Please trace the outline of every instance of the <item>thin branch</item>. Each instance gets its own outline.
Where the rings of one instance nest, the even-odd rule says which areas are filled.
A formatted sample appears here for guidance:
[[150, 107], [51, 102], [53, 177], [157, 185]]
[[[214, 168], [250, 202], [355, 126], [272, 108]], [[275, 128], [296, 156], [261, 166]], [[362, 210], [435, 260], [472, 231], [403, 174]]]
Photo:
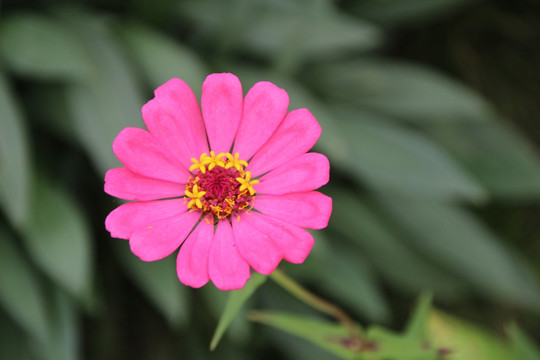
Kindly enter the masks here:
[[285, 275], [282, 271], [278, 269], [271, 274], [270, 278], [300, 300], [320, 311], [333, 317], [341, 323], [349, 332], [351, 341], [348, 347], [354, 350], [359, 351], [363, 350], [369, 345], [367, 340], [363, 336], [358, 326], [341, 308], [315, 295], [304, 288], [292, 279]]

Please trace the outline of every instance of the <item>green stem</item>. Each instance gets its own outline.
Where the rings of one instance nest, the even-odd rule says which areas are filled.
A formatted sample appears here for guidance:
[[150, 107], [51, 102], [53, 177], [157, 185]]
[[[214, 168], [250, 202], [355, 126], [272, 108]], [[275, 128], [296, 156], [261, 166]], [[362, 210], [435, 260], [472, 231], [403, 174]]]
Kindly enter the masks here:
[[350, 347], [359, 351], [364, 349], [369, 344], [362, 335], [359, 328], [351, 318], [339, 307], [315, 295], [304, 288], [299, 284], [289, 277], [285, 275], [282, 271], [278, 269], [269, 276], [279, 285], [296, 297], [302, 301], [320, 311], [333, 317], [341, 323], [349, 332], [351, 342]]

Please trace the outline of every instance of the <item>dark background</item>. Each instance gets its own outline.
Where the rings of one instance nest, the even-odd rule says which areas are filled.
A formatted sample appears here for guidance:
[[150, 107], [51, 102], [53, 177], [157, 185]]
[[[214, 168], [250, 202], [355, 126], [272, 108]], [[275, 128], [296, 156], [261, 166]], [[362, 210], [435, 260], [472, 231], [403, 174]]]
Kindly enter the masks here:
[[[401, 331], [421, 291], [433, 291], [435, 307], [470, 323], [496, 346], [510, 347], [508, 326], [516, 322], [533, 340], [540, 341], [540, 161], [537, 153], [540, 140], [540, 3], [532, 0], [504, 1], [457, 0], [245, 1], [25, 1], [2, 1], [0, 12], [0, 359], [275, 359], [332, 359], [337, 358], [300, 339], [246, 320], [245, 311], [252, 309], [277, 309], [291, 313], [321, 316], [268, 280], [236, 319], [216, 351], [210, 354], [207, 347], [228, 296], [210, 284], [199, 290], [184, 287], [175, 277], [174, 256], [155, 263], [143, 263], [130, 253], [126, 242], [110, 238], [103, 225], [105, 215], [121, 203], [102, 192], [105, 170], [118, 165], [110, 146], [120, 128], [141, 125], [140, 106], [152, 97], [152, 90], [171, 77], [181, 77], [200, 95], [200, 86], [208, 73], [228, 71], [238, 75], [246, 92], [255, 81], [270, 80], [285, 89], [291, 97], [291, 108], [308, 107], [323, 126], [323, 134], [315, 150], [328, 155], [332, 165], [331, 181], [322, 191], [334, 198], [334, 212], [328, 229], [315, 233], [316, 247], [304, 265], [280, 265], [291, 277], [318, 295], [344, 308], [350, 315], [364, 325], [376, 324]], [[437, 326], [434, 319], [427, 330], [434, 343], [457, 347], [461, 336], [480, 343], [465, 327]], [[495, 359], [492, 355], [477, 353], [475, 359]], [[449, 359], [468, 359], [459, 353]]]

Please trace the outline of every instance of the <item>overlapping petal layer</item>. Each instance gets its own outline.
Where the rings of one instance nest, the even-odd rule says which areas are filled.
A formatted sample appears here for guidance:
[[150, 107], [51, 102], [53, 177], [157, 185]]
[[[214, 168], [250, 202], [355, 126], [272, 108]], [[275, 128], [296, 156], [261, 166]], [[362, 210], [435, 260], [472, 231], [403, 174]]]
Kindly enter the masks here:
[[304, 228], [315, 229], [321, 229], [327, 226], [332, 208], [332, 203], [331, 198], [321, 193], [314, 191], [309, 192], [285, 194], [286, 195], [262, 195], [258, 197], [254, 208], [262, 213]]
[[165, 151], [180, 164], [182, 168], [188, 170], [191, 163], [190, 159], [193, 152], [183, 140], [183, 135], [179, 126], [174, 119], [173, 115], [165, 111], [161, 106], [159, 102], [154, 99], [145, 104], [142, 109], [142, 115], [147, 127], [153, 136], [157, 138], [164, 151]]
[[233, 236], [231, 224], [227, 221], [219, 221], [216, 228], [209, 256], [209, 276], [213, 283], [221, 290], [232, 290], [242, 288], [250, 276], [250, 269], [248, 264], [239, 252]]
[[116, 197], [128, 200], [137, 200], [142, 201], [177, 197], [182, 196], [185, 190], [185, 183], [181, 184], [167, 181], [149, 178], [135, 173], [124, 167], [111, 169], [105, 174], [105, 191], [109, 194]]
[[250, 162], [250, 170], [253, 176], [258, 176], [300, 155], [305, 153], [311, 149], [319, 138], [322, 130], [316, 120], [307, 109], [298, 109], [289, 113], [269, 140], [260, 147], [255, 155]]
[[208, 266], [209, 254], [213, 239], [214, 225], [206, 221], [202, 221], [190, 235], [180, 249], [177, 260], [177, 275], [181, 282], [189, 286], [198, 288], [206, 284], [209, 280]]
[[245, 159], [250, 159], [253, 155], [270, 137], [281, 123], [286, 115], [289, 102], [289, 98], [286, 92], [273, 84], [268, 82], [259, 82], [252, 87], [247, 93], [244, 101], [243, 114], [235, 139], [234, 152], [238, 152]]
[[169, 200], [154, 201], [140, 202], [132, 202], [124, 204], [118, 207], [109, 214], [105, 221], [105, 226], [114, 238], [129, 239], [134, 232], [139, 229], [150, 226], [155, 222], [164, 219], [178, 217], [185, 213], [187, 209], [183, 204], [183, 200], [179, 199], [173, 199]]
[[312, 248], [314, 241], [312, 235], [307, 231], [299, 227], [259, 213], [254, 212], [243, 219], [259, 231], [265, 234], [275, 242], [282, 249], [284, 259], [292, 263], [302, 263], [308, 255]]
[[326, 184], [329, 179], [329, 164], [328, 160], [324, 155], [316, 153], [307, 153], [297, 157], [290, 161], [274, 169], [260, 178], [260, 184], [257, 185], [257, 192], [262, 194], [279, 195], [296, 192], [304, 192], [314, 190]]
[[[193, 92], [185, 82], [177, 78], [173, 78], [156, 89], [154, 101], [158, 103], [164, 113], [168, 114], [172, 119], [177, 130], [168, 136], [173, 137], [172, 142], [176, 141], [184, 143], [189, 151], [188, 157], [198, 157], [201, 153], [208, 152], [207, 138], [203, 120], [197, 100]], [[160, 120], [159, 126], [169, 129], [164, 120]], [[151, 133], [152, 129], [148, 126], [148, 122], [157, 119], [144, 119]], [[160, 131], [163, 137], [167, 136], [164, 130]]]
[[283, 257], [283, 250], [266, 234], [261, 232], [246, 221], [242, 219], [241, 221], [233, 221], [232, 225], [234, 237], [239, 251], [241, 255], [253, 269], [260, 273], [268, 275], [273, 272]]
[[186, 238], [200, 218], [200, 214], [193, 212], [184, 212], [182, 215], [171, 218], [157, 220], [146, 227], [138, 229], [130, 236], [130, 245], [132, 252], [144, 261], [153, 261], [161, 259], [169, 255], [179, 247]]
[[164, 152], [160, 142], [156, 138], [146, 131], [138, 128], [126, 128], [119, 133], [113, 143], [113, 150], [117, 157], [127, 168], [133, 172], [150, 178], [175, 182], [180, 183], [185, 183], [190, 174], [186, 169], [179, 165], [168, 153]]
[[210, 146], [215, 153], [230, 152], [242, 115], [243, 109], [243, 98], [242, 87], [237, 77], [231, 74], [213, 74], [208, 76], [203, 84], [201, 102], [202, 111], [207, 134]]

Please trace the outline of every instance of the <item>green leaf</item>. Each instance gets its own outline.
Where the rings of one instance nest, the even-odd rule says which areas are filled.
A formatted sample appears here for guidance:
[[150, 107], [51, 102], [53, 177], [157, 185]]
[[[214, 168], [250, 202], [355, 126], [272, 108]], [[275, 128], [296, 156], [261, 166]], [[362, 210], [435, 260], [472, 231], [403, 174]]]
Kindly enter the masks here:
[[268, 331], [270, 340], [275, 344], [277, 344], [280, 351], [284, 353], [283, 358], [298, 360], [336, 360], [341, 358], [334, 354], [326, 351], [321, 351], [320, 347], [308, 341], [298, 341], [298, 338], [291, 336], [287, 333], [276, 329], [275, 331]]
[[104, 175], [108, 169], [122, 166], [115, 156], [112, 150], [112, 143], [114, 139], [122, 129], [130, 125], [138, 127], [142, 125], [139, 118], [132, 118], [132, 124], [129, 123], [126, 115], [122, 113], [129, 111], [128, 108], [120, 109], [114, 99], [118, 95], [104, 82], [98, 84], [94, 82], [83, 85], [74, 85], [69, 87], [66, 91], [67, 101], [74, 123], [77, 137], [91, 157], [94, 165], [100, 174]]
[[384, 192], [389, 191], [407, 194], [425, 198], [447, 199], [462, 198], [475, 201], [482, 201], [486, 195], [482, 188], [466, 173], [435, 143], [418, 132], [414, 132], [398, 125], [385, 122], [383, 117], [352, 109], [343, 109], [336, 114], [335, 127], [335, 133], [339, 136], [341, 145], [336, 155], [331, 150], [327, 154], [332, 158], [337, 160], [337, 165], [365, 180], [371, 186]]
[[30, 360], [28, 345], [29, 339], [25, 333], [3, 312], [0, 307], [0, 359], [7, 360]]
[[126, 58], [110, 32], [104, 19], [94, 16], [71, 11], [62, 15], [78, 39], [88, 52], [100, 55], [92, 58], [92, 75], [87, 81], [72, 85], [66, 89], [66, 93], [69, 109], [74, 119], [76, 132], [80, 141], [89, 153], [100, 173], [104, 174], [109, 168], [117, 167], [121, 165], [114, 155], [111, 149], [112, 142], [121, 129], [129, 126], [143, 127], [140, 111], [143, 101], [138, 87]]
[[66, 79], [81, 78], [89, 74], [90, 67], [87, 55], [69, 28], [57, 20], [40, 15], [29, 13], [21, 13], [4, 18], [0, 27], [0, 54], [11, 69], [23, 75], [45, 78], [55, 78]]
[[27, 110], [29, 112], [28, 117], [31, 118], [31, 124], [33, 128], [46, 129], [47, 133], [52, 133], [73, 146], [79, 147], [78, 140], [75, 135], [73, 120], [67, 106], [65, 92], [65, 84], [54, 82], [56, 83], [44, 83], [34, 84], [30, 87], [26, 88], [23, 94], [22, 101], [26, 104], [32, 104], [32, 107]]
[[540, 299], [540, 289], [538, 281], [525, 272], [523, 265], [486, 229], [471, 215], [455, 206], [417, 200], [395, 196], [391, 198], [386, 196], [380, 198], [380, 202], [386, 211], [404, 230], [402, 238], [422, 252], [454, 273], [472, 284], [478, 290], [502, 300], [533, 309], [539, 309]]
[[6, 81], [2, 73], [0, 73], [0, 185], [0, 205], [8, 218], [15, 227], [20, 227], [25, 220], [28, 214], [29, 185], [30, 171], [29, 146], [26, 132], [24, 122]]
[[381, 58], [337, 62], [316, 66], [310, 70], [307, 79], [321, 92], [330, 98], [342, 100], [401, 119], [413, 122], [422, 122], [485, 121], [496, 117], [493, 110], [484, 99], [471, 89], [456, 81], [423, 67]]
[[507, 332], [510, 338], [514, 356], [515, 360], [540, 360], [540, 349], [527, 334], [522, 331], [516, 324], [512, 324], [508, 329]]
[[33, 181], [31, 205], [28, 221], [24, 226], [24, 232], [23, 240], [29, 253], [40, 268], [58, 284], [81, 301], [89, 295], [91, 286], [92, 262], [90, 231], [83, 213], [68, 195], [59, 188], [51, 184], [37, 173]]
[[433, 124], [427, 127], [427, 131], [453, 155], [457, 158], [472, 175], [494, 196], [506, 200], [529, 200], [540, 197], [540, 159], [537, 152], [527, 140], [511, 127], [501, 122], [493, 122], [491, 123], [442, 124]]
[[51, 290], [51, 305], [48, 312], [50, 320], [50, 341], [37, 347], [36, 358], [47, 360], [75, 360], [80, 359], [79, 348], [79, 324], [76, 307], [72, 302], [70, 298], [57, 288]]
[[390, 359], [393, 360], [438, 360], [437, 350], [427, 346], [423, 343], [404, 335], [396, 334], [383, 328], [376, 326], [372, 326], [368, 331], [367, 335], [369, 340], [375, 344], [376, 351], [372, 354], [367, 354], [361, 359], [370, 360]]
[[[201, 300], [207, 308], [209, 318], [216, 319], [216, 323], [220, 319], [228, 302], [230, 296], [230, 292], [220, 290], [214, 286], [204, 286], [200, 289], [196, 291], [200, 293]], [[226, 344], [244, 344], [249, 340], [252, 330], [251, 325], [245, 315], [246, 311], [246, 308], [241, 308], [237, 313], [229, 325], [226, 330], [228, 340]], [[205, 349], [207, 352], [208, 346], [206, 343]], [[207, 344], [207, 339], [205, 341]]]
[[111, 239], [113, 247], [122, 267], [134, 283], [139, 287], [142, 292], [164, 316], [172, 326], [177, 327], [185, 324], [188, 318], [187, 307], [187, 295], [185, 286], [179, 282], [175, 272], [176, 265], [174, 256], [170, 256], [159, 261], [149, 262], [143, 262], [130, 252], [127, 240]]
[[433, 21], [439, 17], [446, 16], [473, 2], [477, 2], [477, 0], [439, 0], [435, 1], [431, 0], [368, 0], [353, 3], [353, 11], [361, 17], [370, 19], [386, 25], [392, 25], [409, 24], [417, 26], [420, 21]]
[[202, 60], [190, 49], [171, 38], [165, 36], [140, 24], [131, 23], [124, 26], [120, 29], [121, 33], [133, 55], [134, 61], [138, 62], [146, 77], [152, 86], [156, 87], [161, 85], [170, 79], [175, 77], [180, 78], [190, 85], [194, 92], [200, 94], [200, 88], [208, 72]]
[[428, 261], [412, 249], [391, 231], [392, 227], [376, 212], [374, 208], [351, 192], [347, 192], [336, 188], [331, 188], [328, 192], [333, 198], [333, 209], [332, 220], [329, 225], [330, 228], [352, 240], [384, 276], [395, 286], [415, 294], [424, 289], [430, 289], [449, 299], [462, 297], [465, 289], [464, 285], [437, 265]]
[[428, 318], [432, 305], [432, 299], [433, 297], [431, 293], [424, 292], [420, 297], [417, 305], [411, 318], [409, 319], [405, 333], [407, 338], [414, 340], [418, 340], [420, 342], [424, 342], [428, 340], [427, 332], [426, 330]]
[[210, 346], [210, 350], [214, 350], [218, 344], [231, 322], [245, 303], [252, 295], [258, 287], [262, 285], [266, 280], [266, 276], [256, 273], [251, 278], [242, 289], [233, 291], [231, 291], [225, 308], [220, 319], [211, 341]]
[[268, 312], [250, 312], [250, 319], [281, 330], [304, 339], [343, 359], [378, 360], [436, 360], [436, 349], [426, 348], [418, 342], [376, 326], [370, 328], [366, 335], [369, 342], [373, 346], [358, 352], [348, 347], [349, 332], [341, 325], [309, 317], [286, 313]]
[[380, 289], [373, 270], [367, 258], [357, 249], [342, 246], [340, 247], [332, 246], [332, 248], [327, 250], [323, 257], [312, 258], [311, 254], [308, 260], [314, 262], [315, 266], [312, 266], [310, 279], [314, 282], [326, 293], [337, 299], [360, 315], [364, 316], [373, 321], [381, 322], [389, 320], [390, 314], [387, 302]]
[[294, 314], [269, 311], [265, 312], [257, 312], [250, 312], [249, 318], [254, 321], [279, 329], [288, 333], [302, 338], [334, 354], [343, 359], [353, 359], [359, 354], [346, 346], [347, 342], [350, 336], [346, 328], [342, 325], [309, 317]]
[[47, 343], [49, 336], [47, 321], [48, 320], [44, 297], [40, 290], [40, 286], [37, 275], [23, 256], [19, 249], [14, 245], [12, 236], [5, 229], [0, 226], [0, 303], [15, 322], [36, 340], [41, 343]]
[[[238, 32], [240, 45], [248, 48], [257, 54], [263, 54], [274, 59], [280, 69], [287, 71], [294, 70], [303, 62], [315, 57], [319, 59], [327, 57], [333, 57], [348, 50], [363, 51], [371, 50], [380, 45], [382, 38], [381, 34], [377, 28], [368, 22], [352, 18], [337, 11], [331, 2], [323, 0], [300, 4], [296, 6], [277, 8], [273, 2], [258, 2], [263, 6], [251, 6], [244, 11], [245, 15], [242, 24], [245, 31]], [[257, 15], [262, 13], [266, 15], [262, 17]]]
[[[438, 348], [449, 350], [451, 355], [451, 360], [518, 360], [513, 358], [510, 349], [502, 340], [491, 333], [466, 321], [451, 316], [438, 311], [432, 311], [429, 318], [428, 325], [428, 331], [433, 344]], [[524, 360], [520, 357], [519, 360]]]
[[334, 56], [347, 50], [364, 51], [370, 50], [379, 45], [382, 39], [379, 29], [368, 22], [356, 19], [339, 12], [329, 1], [289, 1], [285, 2], [275, 1], [237, 1], [233, 4], [214, 0], [184, 1], [180, 6], [181, 14], [189, 17], [211, 37], [219, 37], [216, 41], [222, 46], [232, 46], [246, 48], [259, 55], [275, 58], [287, 58], [278, 60], [289, 62], [295, 65], [310, 58]]

